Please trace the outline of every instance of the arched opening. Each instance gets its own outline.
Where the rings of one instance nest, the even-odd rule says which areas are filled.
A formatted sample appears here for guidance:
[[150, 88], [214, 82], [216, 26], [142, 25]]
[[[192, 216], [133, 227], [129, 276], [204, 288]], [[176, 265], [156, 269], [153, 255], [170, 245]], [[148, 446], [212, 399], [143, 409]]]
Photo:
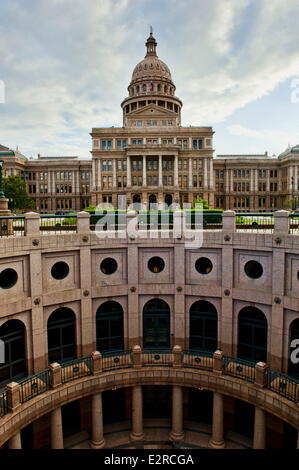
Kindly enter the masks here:
[[204, 301], [197, 301], [190, 307], [190, 326], [189, 341], [190, 349], [193, 349], [214, 352], [217, 348], [217, 310], [210, 302]]
[[63, 307], [57, 309], [50, 315], [47, 326], [48, 340], [48, 363], [57, 362], [62, 362], [66, 360], [74, 359], [77, 357], [76, 338], [76, 321], [74, 312], [68, 308]]
[[96, 340], [97, 350], [102, 352], [109, 351], [116, 351], [124, 349], [124, 340], [123, 309], [121, 305], [114, 301], [107, 301], [98, 308], [96, 315]]
[[164, 199], [165, 203], [167, 206], [171, 206], [173, 201], [173, 198], [171, 194], [167, 194]]
[[254, 307], [249, 306], [242, 309], [239, 314], [238, 341], [238, 357], [252, 361], [258, 361], [267, 362], [267, 320], [262, 311]]
[[141, 196], [138, 194], [134, 194], [133, 197], [133, 203], [136, 204], [140, 204], [141, 202]]
[[4, 343], [5, 357], [4, 355], [5, 363], [0, 363], [0, 384], [3, 385], [8, 382], [17, 380], [27, 375], [25, 343], [25, 326], [20, 320], [9, 320], [0, 327], [0, 338]]
[[170, 349], [170, 309], [166, 302], [160, 299], [152, 299], [146, 303], [143, 309], [143, 345], [145, 349]]
[[291, 347], [291, 344], [293, 340], [299, 340], [299, 318], [297, 318], [291, 323], [290, 328], [290, 347], [289, 358], [290, 358], [289, 363], [289, 375], [293, 376], [294, 378], [299, 379], [299, 362], [297, 362], [299, 359], [299, 352], [295, 351], [298, 350], [298, 343], [295, 347]]
[[156, 195], [152, 194], [149, 197], [149, 206], [151, 209], [151, 205], [154, 206], [157, 204], [157, 199]]

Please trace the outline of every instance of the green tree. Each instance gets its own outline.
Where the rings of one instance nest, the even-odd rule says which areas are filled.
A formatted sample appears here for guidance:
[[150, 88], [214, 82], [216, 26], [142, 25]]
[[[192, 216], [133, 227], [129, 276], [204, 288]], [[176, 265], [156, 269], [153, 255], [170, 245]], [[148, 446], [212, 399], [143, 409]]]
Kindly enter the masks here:
[[194, 204], [202, 204], [204, 210], [207, 209], [207, 210], [210, 209], [208, 202], [209, 201], [199, 198], [201, 199], [197, 199]]
[[27, 191], [26, 182], [18, 175], [11, 175], [3, 179], [4, 191], [5, 197], [9, 199], [9, 205], [11, 210], [18, 210], [31, 209], [35, 208], [35, 203], [33, 199], [28, 196]]

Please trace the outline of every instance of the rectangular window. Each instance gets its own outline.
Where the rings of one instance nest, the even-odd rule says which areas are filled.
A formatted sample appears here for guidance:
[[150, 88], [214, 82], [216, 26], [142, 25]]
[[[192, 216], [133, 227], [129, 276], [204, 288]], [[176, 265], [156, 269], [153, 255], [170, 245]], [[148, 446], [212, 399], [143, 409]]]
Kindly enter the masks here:
[[202, 149], [203, 147], [203, 143], [202, 139], [193, 139], [193, 149]]

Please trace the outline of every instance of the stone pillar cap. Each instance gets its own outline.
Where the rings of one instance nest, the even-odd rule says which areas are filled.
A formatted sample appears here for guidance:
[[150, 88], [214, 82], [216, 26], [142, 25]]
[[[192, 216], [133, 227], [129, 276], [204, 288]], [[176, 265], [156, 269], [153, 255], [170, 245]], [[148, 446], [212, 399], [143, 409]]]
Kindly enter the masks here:
[[62, 366], [57, 362], [53, 362], [55, 363], [51, 363], [49, 367], [53, 369], [56, 368], [60, 367], [59, 368]]
[[134, 353], [135, 352], [141, 352], [141, 346], [139, 345], [134, 345], [132, 349]]
[[182, 347], [179, 345], [175, 345], [173, 348], [173, 352], [181, 352], [182, 351]]
[[20, 386], [20, 384], [16, 382], [13, 381], [6, 385], [6, 388], [11, 389], [15, 388]]
[[235, 216], [236, 214], [236, 212], [232, 210], [227, 210], [223, 212], [223, 216]]
[[89, 218], [90, 216], [90, 214], [89, 213], [85, 211], [82, 211], [77, 213], [77, 217], [84, 218]]
[[36, 212], [32, 212], [34, 211], [25, 213], [25, 218], [39, 218], [40, 216], [40, 214]]

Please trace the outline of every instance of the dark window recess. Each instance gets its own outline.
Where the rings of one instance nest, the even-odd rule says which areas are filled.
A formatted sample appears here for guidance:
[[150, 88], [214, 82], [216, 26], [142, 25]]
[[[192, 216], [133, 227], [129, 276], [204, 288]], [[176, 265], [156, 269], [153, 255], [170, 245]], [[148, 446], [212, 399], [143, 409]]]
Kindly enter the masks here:
[[105, 258], [101, 263], [100, 268], [103, 274], [110, 275], [116, 272], [118, 265], [115, 259], [111, 258]]
[[0, 273], [0, 287], [4, 289], [8, 289], [13, 287], [17, 282], [18, 278], [17, 272], [13, 269], [9, 268], [5, 269]]
[[165, 264], [163, 259], [159, 257], [152, 257], [148, 262], [148, 268], [151, 272], [155, 273], [159, 273], [163, 271], [165, 267]]
[[261, 277], [263, 274], [263, 269], [262, 265], [258, 262], [253, 260], [246, 262], [244, 269], [247, 276], [253, 279], [257, 279]]
[[69, 267], [67, 263], [61, 261], [56, 263], [52, 266], [51, 273], [52, 277], [58, 280], [61, 280], [67, 277], [69, 273]]
[[200, 258], [196, 261], [195, 266], [196, 270], [201, 274], [208, 274], [212, 271], [213, 267], [211, 260], [205, 257], [201, 257], [203, 258]]

